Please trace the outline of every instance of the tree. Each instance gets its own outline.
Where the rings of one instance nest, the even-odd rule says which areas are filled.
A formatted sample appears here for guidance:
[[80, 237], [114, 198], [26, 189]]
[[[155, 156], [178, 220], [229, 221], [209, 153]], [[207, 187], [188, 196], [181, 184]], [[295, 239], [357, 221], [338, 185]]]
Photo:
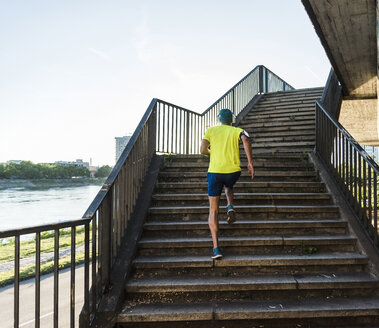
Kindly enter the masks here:
[[110, 166], [106, 165], [102, 166], [96, 171], [95, 176], [96, 177], [107, 177], [110, 173], [112, 169]]

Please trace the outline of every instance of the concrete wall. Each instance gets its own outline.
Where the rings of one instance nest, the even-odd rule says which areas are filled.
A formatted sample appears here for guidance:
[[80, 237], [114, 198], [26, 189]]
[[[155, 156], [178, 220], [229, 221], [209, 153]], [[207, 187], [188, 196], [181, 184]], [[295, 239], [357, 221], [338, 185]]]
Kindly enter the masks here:
[[343, 100], [339, 117], [339, 121], [360, 144], [366, 145], [379, 146], [378, 111], [377, 99], [367, 99], [365, 100]]

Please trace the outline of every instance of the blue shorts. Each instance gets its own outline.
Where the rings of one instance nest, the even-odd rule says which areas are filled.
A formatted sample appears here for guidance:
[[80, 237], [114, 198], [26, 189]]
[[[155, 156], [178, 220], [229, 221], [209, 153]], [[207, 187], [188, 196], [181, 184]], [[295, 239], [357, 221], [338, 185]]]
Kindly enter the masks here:
[[208, 188], [208, 196], [215, 197], [215, 196], [219, 196], [221, 195], [223, 186], [227, 187], [228, 188], [233, 189], [233, 186], [237, 181], [241, 174], [241, 170], [236, 172], [230, 173], [212, 173], [208, 172], [207, 174]]

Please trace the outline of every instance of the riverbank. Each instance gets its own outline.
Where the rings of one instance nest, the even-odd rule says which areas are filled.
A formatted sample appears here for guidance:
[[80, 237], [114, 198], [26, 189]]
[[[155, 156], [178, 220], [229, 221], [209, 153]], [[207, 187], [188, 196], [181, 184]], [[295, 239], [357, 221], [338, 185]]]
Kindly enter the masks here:
[[23, 179], [0, 179], [0, 190], [14, 189], [23, 190], [37, 190], [53, 188], [63, 188], [80, 186], [95, 185], [102, 185], [107, 178], [97, 178], [79, 177], [76, 178], [62, 179], [35, 179], [31, 180]]

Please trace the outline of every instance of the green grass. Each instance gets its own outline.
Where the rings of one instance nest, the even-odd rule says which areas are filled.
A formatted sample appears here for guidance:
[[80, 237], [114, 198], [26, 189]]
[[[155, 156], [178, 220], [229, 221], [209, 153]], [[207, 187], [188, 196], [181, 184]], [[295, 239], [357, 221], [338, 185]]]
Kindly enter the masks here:
[[[14, 283], [14, 270], [10, 270], [8, 271], [0, 272], [0, 288]], [[30, 279], [35, 277], [35, 265], [28, 265], [30, 266], [21, 267], [19, 275], [21, 281]], [[51, 260], [44, 263], [41, 263], [40, 268], [40, 274], [42, 275], [50, 273], [54, 271], [54, 262], [55, 261]], [[59, 269], [68, 268], [71, 264], [71, 256], [69, 255], [63, 257], [59, 259]], [[75, 254], [75, 261], [76, 265], [84, 263], [84, 251]]]
[[[0, 264], [12, 261], [14, 261], [15, 247], [15, 242], [14, 238], [8, 238], [5, 240], [0, 240]], [[48, 231], [41, 233], [41, 255], [45, 253], [49, 253], [54, 251], [54, 241], [55, 231]], [[30, 257], [34, 257], [36, 252], [36, 243], [35, 238], [28, 240], [20, 241], [20, 259]], [[59, 234], [59, 250], [60, 252], [71, 248], [71, 228], [60, 229]], [[31, 265], [20, 267], [20, 281], [29, 279], [35, 276], [35, 264]], [[14, 282], [14, 269], [6, 271], [0, 272], [0, 288]], [[76, 228], [75, 245], [77, 247], [84, 245], [85, 231], [84, 226]], [[41, 275], [53, 272], [54, 270], [54, 262], [53, 259], [41, 264], [40, 269]], [[71, 257], [70, 255], [64, 256], [59, 259], [59, 268], [61, 269], [70, 266], [71, 262]], [[84, 262], [84, 251], [76, 252], [76, 258], [75, 260], [77, 264]], [[92, 240], [91, 235], [91, 226], [90, 229], [90, 241]]]

